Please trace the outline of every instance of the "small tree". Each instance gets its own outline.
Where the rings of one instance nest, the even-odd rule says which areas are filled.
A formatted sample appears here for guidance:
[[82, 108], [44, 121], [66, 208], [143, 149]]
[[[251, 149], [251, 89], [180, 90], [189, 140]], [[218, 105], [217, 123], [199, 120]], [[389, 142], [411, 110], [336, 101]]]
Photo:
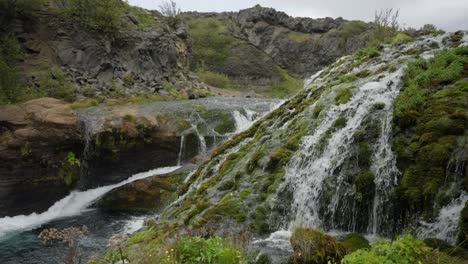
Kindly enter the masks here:
[[399, 10], [395, 10], [391, 8], [387, 9], [381, 9], [380, 11], [376, 11], [375, 14], [374, 23], [373, 38], [379, 41], [383, 42], [391, 40], [398, 32], [400, 28], [399, 23]]
[[[38, 237], [46, 244], [53, 246], [58, 256], [64, 263], [68, 264], [81, 263], [82, 256], [81, 249], [81, 239], [85, 236], [88, 231], [86, 226], [79, 228], [75, 227], [71, 227], [65, 228], [61, 230], [53, 228], [43, 230]], [[65, 248], [59, 247], [64, 244]]]
[[177, 1], [169, 0], [167, 1], [163, 1], [159, 6], [160, 11], [163, 16], [175, 18], [176, 17], [181, 13], [181, 9], [178, 6], [176, 2]]

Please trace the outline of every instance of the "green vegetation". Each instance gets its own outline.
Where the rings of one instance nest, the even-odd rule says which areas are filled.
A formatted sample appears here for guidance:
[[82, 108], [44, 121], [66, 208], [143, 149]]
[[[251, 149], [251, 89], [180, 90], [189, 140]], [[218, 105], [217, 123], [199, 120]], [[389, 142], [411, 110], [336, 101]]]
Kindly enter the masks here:
[[298, 91], [303, 88], [304, 84], [303, 80], [302, 79], [291, 76], [285, 69], [282, 69], [278, 67], [278, 70], [281, 74], [282, 78], [282, 82], [279, 84], [273, 87], [271, 93], [270, 91], [270, 95], [271, 97], [280, 98], [286, 98], [294, 94]]
[[345, 250], [341, 244], [332, 237], [323, 233], [322, 231], [313, 229], [300, 227], [295, 229], [290, 239], [292, 247], [294, 251], [293, 260], [294, 258], [294, 263], [320, 264], [335, 263], [339, 263], [345, 254]]
[[360, 234], [358, 233], [353, 233], [346, 235], [345, 239], [341, 243], [346, 250], [346, 253], [349, 254], [356, 251], [360, 249], [370, 249], [371, 247], [368, 240]]
[[62, 165], [62, 166], [59, 173], [61, 177], [62, 177], [64, 182], [70, 189], [74, 187], [75, 183], [79, 180], [79, 175], [80, 161], [73, 152], [68, 152], [66, 159]]
[[90, 30], [106, 33], [114, 33], [121, 29], [123, 25], [123, 21], [125, 14], [125, 5], [123, 1], [119, 0], [104, 0], [100, 1], [82, 0], [70, 0], [67, 12], [69, 16], [76, 20], [82, 26]]
[[463, 261], [454, 257], [450, 257], [450, 256], [437, 250], [433, 250], [429, 247], [425, 245], [423, 241], [416, 239], [410, 235], [404, 235], [397, 238], [395, 241], [391, 242], [387, 240], [382, 240], [372, 244], [372, 249], [361, 249], [356, 251], [351, 254], [345, 256], [342, 261], [343, 264], [359, 264], [363, 263], [370, 264], [377, 264], [386, 263], [390, 264], [411, 263], [425, 263], [454, 264], [463, 263]]
[[174, 251], [166, 251], [167, 253], [166, 261], [161, 263], [174, 263], [174, 259], [178, 263], [189, 263], [212, 264], [220, 264], [243, 263], [245, 257], [242, 251], [229, 242], [218, 237], [210, 238], [206, 239], [201, 237], [183, 237], [174, 244]]
[[148, 13], [144, 10], [140, 8], [128, 5], [127, 3], [121, 0], [103, 0], [99, 1], [85, 0], [69, 0], [66, 13], [83, 27], [91, 31], [93, 31], [108, 34], [114, 34], [121, 30], [125, 29], [125, 24], [126, 14], [131, 14], [138, 20], [138, 30], [145, 30], [156, 24], [155, 19]]
[[422, 59], [409, 63], [404, 79], [404, 89], [397, 98], [394, 105], [394, 121], [399, 130], [394, 140], [393, 147], [397, 155], [398, 166], [403, 173], [403, 176], [399, 191], [403, 199], [416, 208], [425, 211], [427, 217], [432, 217], [436, 196], [439, 203], [445, 201], [444, 194], [444, 182], [446, 178], [446, 166], [459, 141], [458, 138], [462, 138], [467, 126], [466, 110], [468, 106], [466, 99], [468, 95], [468, 82], [461, 79], [468, 77], [465, 69], [468, 64], [468, 47], [446, 50], [439, 53], [433, 58], [427, 61]]
[[75, 101], [75, 94], [76, 88], [74, 84], [70, 82], [60, 68], [56, 67], [52, 67], [44, 72], [39, 72], [39, 83], [40, 89], [37, 93], [38, 96], [45, 96], [54, 98], [59, 99], [63, 99], [69, 102]]
[[228, 51], [240, 42], [238, 40], [226, 34], [225, 35], [226, 27], [219, 19], [212, 17], [203, 17], [192, 19], [189, 22], [190, 31], [193, 39], [193, 50], [195, 63], [197, 67], [197, 70], [209, 70], [225, 61], [229, 56]]
[[1, 21], [4, 26], [15, 18], [30, 18], [34, 15], [37, 10], [40, 10], [47, 1], [48, 0], [0, 0], [0, 10], [5, 12], [1, 14], [5, 17], [0, 18], [0, 23]]
[[354, 87], [347, 87], [349, 88], [340, 89], [342, 90], [338, 91], [335, 97], [335, 103], [338, 105], [347, 103], [352, 96], [352, 88]]
[[288, 33], [288, 39], [296, 43], [300, 44], [306, 42], [311, 39], [311, 35], [306, 33], [299, 32], [293, 31], [292, 31]]
[[393, 38], [392, 43], [407, 43], [412, 41], [413, 39], [409, 36], [403, 33], [399, 33]]
[[19, 71], [18, 73], [17, 66], [20, 58], [23, 56], [18, 43], [16, 39], [9, 37], [10, 38], [5, 38], [0, 41], [0, 104], [15, 103], [22, 100], [25, 95], [25, 88], [21, 81]]
[[213, 86], [219, 88], [230, 88], [232, 85], [229, 79], [226, 75], [206, 70], [197, 70], [197, 74], [203, 82], [211, 86]]
[[351, 21], [345, 24], [344, 24], [342, 28], [338, 30], [333, 30], [330, 32], [336, 32], [339, 36], [339, 47], [343, 49], [346, 47], [346, 43], [347, 43], [349, 39], [356, 38], [354, 37], [359, 36], [364, 33], [367, 29], [367, 25], [365, 22], [361, 21]]

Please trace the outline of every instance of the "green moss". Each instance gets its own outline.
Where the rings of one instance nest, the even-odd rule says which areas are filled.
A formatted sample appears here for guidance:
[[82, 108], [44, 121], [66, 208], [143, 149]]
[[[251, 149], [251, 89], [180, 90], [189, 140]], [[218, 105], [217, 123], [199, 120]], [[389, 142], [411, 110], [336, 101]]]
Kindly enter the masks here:
[[264, 207], [260, 206], [258, 206], [253, 214], [250, 216], [252, 220], [251, 225], [251, 226], [256, 232], [257, 233], [261, 235], [267, 234], [271, 231], [269, 225], [267, 221], [267, 211]]
[[413, 39], [409, 36], [403, 33], [399, 33], [393, 38], [392, 42], [395, 43], [407, 43], [412, 41]]
[[68, 152], [67, 156], [60, 169], [59, 174], [68, 188], [72, 189], [79, 179], [80, 175], [79, 172], [80, 164], [80, 160], [76, 158], [76, 155], [72, 152]]
[[135, 123], [136, 123], [137, 120], [136, 117], [130, 114], [126, 114], [122, 119], [124, 122]]
[[363, 78], [368, 76], [371, 75], [372, 72], [370, 70], [366, 69], [365, 69], [363, 70], [362, 70], [356, 73], [355, 76], [358, 78]]
[[335, 103], [338, 105], [347, 103], [352, 96], [352, 88], [354, 87], [347, 87], [349, 88], [340, 89], [342, 90], [338, 91], [335, 97]]
[[346, 235], [345, 239], [342, 242], [342, 244], [346, 250], [346, 253], [349, 254], [360, 249], [369, 249], [371, 248], [368, 240], [360, 234], [356, 233], [353, 233]]
[[374, 177], [373, 173], [369, 171], [363, 171], [357, 175], [354, 182], [357, 194], [359, 200], [364, 201], [368, 201], [373, 197], [375, 188]]
[[266, 155], [266, 146], [264, 143], [258, 150], [254, 152], [249, 160], [246, 165], [246, 171], [250, 173], [251, 173], [257, 168], [259, 160]]
[[288, 33], [288, 39], [296, 43], [300, 43], [299, 44], [306, 42], [311, 39], [311, 35], [306, 33], [299, 32], [293, 31], [292, 31]]
[[292, 157], [292, 155], [295, 153], [285, 147], [277, 147], [271, 154], [268, 161], [267, 168], [269, 171], [273, 171], [280, 167], [282, 167], [286, 165]]
[[341, 244], [332, 237], [318, 230], [300, 227], [294, 230], [290, 239], [294, 253], [293, 258], [295, 263], [315, 263], [320, 264], [335, 263], [339, 263], [345, 254], [345, 250]]
[[287, 70], [286, 70], [279, 67], [277, 68], [280, 73], [282, 77], [282, 79], [281, 83], [273, 87], [272, 88], [272, 92], [271, 90], [270, 96], [276, 98], [285, 98], [289, 97], [294, 94], [298, 91], [303, 88], [304, 84], [304, 82], [302, 78], [298, 78], [290, 75]]
[[367, 47], [369, 48], [362, 49], [355, 53], [355, 55], [356, 57], [361, 59], [364, 58], [374, 58], [380, 55], [379, 51], [377, 48], [373, 47]]
[[340, 129], [345, 127], [347, 122], [346, 118], [344, 117], [340, 117], [338, 118], [333, 122], [332, 127], [334, 127], [336, 129]]

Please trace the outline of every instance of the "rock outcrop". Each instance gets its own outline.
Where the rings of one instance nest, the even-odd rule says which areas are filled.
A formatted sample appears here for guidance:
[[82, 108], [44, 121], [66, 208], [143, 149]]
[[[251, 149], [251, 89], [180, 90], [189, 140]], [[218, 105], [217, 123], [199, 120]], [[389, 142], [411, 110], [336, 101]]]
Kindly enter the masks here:
[[[283, 78], [277, 68], [285, 69], [290, 74], [299, 78], [308, 77], [312, 74], [329, 65], [342, 56], [350, 54], [365, 46], [368, 41], [372, 24], [359, 21], [348, 21], [341, 18], [294, 18], [283, 12], [257, 5], [257, 6], [237, 12], [215, 13], [201, 13], [195, 12], [183, 13], [188, 22], [203, 19], [214, 19], [221, 22], [226, 29], [219, 34], [233, 37], [239, 41], [228, 50], [228, 58], [217, 65], [208, 65], [210, 70], [227, 75], [234, 82], [243, 84], [260, 85], [275, 85]], [[196, 67], [200, 62], [192, 61], [192, 67]], [[196, 39], [194, 45], [197, 46]]]
[[72, 184], [74, 175], [78, 175], [79, 171], [75, 166], [68, 166], [68, 153], [76, 153], [82, 149], [81, 138], [79, 131], [79, 119], [76, 113], [66, 104], [61, 101], [50, 98], [41, 98], [18, 105], [0, 106], [0, 216], [24, 213], [48, 208], [50, 200], [56, 200], [64, 196], [68, 191], [67, 183]]
[[157, 11], [148, 11], [142, 10], [154, 23], [143, 30], [139, 26], [139, 20], [129, 12], [122, 22], [126, 27], [113, 35], [88, 30], [68, 16], [62, 7], [52, 5], [55, 1], [51, 1], [50, 6], [46, 9], [37, 12], [28, 19], [18, 19], [14, 20], [7, 31], [17, 37], [27, 55], [21, 67], [29, 84], [34, 87], [39, 87], [41, 83], [42, 73], [53, 66], [62, 70], [70, 80], [78, 86], [77, 95], [91, 93], [107, 97], [115, 95], [142, 93], [156, 95], [166, 95], [168, 90], [164, 87], [170, 85], [187, 97], [192, 94], [205, 96], [208, 92], [195, 75], [191, 73], [188, 66], [191, 49], [191, 42], [186, 25], [182, 23], [171, 23]]

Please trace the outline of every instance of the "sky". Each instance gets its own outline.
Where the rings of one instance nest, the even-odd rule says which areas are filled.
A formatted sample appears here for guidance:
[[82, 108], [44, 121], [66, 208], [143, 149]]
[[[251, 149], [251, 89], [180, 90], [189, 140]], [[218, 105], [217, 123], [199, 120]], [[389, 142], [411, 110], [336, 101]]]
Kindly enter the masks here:
[[[308, 17], [316, 18], [323, 17], [342, 17], [349, 20], [357, 20], [372, 21], [376, 10], [387, 8], [400, 9], [400, 21], [403, 27], [413, 27], [418, 28], [425, 24], [433, 24], [440, 28], [450, 31], [454, 31], [462, 29], [468, 30], [468, 0], [177, 0], [176, 2], [182, 11], [216, 12], [229, 11], [236, 11], [251, 7], [257, 4], [267, 7], [272, 7], [278, 10], [283, 11], [293, 16]], [[139, 6], [149, 9], [157, 10], [163, 0], [127, 0], [130, 4]]]

